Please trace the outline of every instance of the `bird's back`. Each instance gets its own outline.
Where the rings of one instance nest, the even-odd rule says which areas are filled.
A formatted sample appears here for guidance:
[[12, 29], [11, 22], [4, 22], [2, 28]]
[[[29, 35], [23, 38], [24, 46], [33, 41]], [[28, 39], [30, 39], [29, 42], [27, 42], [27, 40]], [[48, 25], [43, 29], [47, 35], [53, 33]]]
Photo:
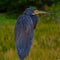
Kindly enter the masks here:
[[15, 28], [15, 37], [17, 49], [18, 53], [20, 58], [24, 58], [28, 53], [30, 49], [32, 43], [33, 33], [33, 22], [30, 16], [26, 15], [24, 15], [24, 14], [20, 16], [17, 21]]
[[15, 26], [15, 34], [17, 38], [19, 35], [22, 35], [19, 33], [23, 33], [21, 32], [28, 34], [32, 32], [33, 30], [33, 22], [30, 16], [26, 15], [22, 14], [24, 15], [19, 16], [19, 19], [18, 17], [17, 22]]

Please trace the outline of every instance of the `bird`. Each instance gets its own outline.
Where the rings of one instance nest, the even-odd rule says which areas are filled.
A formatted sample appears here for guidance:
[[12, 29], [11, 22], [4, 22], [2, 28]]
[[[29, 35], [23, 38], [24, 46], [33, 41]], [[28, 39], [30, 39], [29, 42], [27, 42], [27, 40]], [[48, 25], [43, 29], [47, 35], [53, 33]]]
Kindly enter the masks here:
[[16, 47], [17, 53], [20, 59], [20, 60], [24, 60], [28, 55], [30, 51], [33, 39], [34, 34], [34, 30], [36, 27], [38, 19], [37, 15], [40, 14], [46, 14], [48, 12], [38, 10], [34, 8], [26, 8], [24, 12], [18, 17], [16, 22], [14, 31], [15, 39]]

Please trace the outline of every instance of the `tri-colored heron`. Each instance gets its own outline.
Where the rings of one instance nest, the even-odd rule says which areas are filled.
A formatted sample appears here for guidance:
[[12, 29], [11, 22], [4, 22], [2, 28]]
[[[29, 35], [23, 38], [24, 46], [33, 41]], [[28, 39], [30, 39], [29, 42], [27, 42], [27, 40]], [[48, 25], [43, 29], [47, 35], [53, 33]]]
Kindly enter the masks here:
[[34, 30], [36, 26], [38, 19], [37, 18], [37, 14], [46, 14], [47, 12], [37, 10], [33, 8], [27, 8], [24, 12], [23, 14], [18, 17], [17, 22], [15, 26], [15, 38], [17, 51], [19, 56], [21, 60], [25, 60], [24, 59], [28, 54], [30, 50], [32, 43], [34, 32]]

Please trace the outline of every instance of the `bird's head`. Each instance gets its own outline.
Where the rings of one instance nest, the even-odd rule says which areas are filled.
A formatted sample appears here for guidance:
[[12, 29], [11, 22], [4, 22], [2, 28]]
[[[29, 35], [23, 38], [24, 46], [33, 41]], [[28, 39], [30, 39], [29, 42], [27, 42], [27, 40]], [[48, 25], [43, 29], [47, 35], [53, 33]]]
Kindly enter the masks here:
[[38, 10], [34, 8], [28, 8], [23, 12], [29, 15], [35, 15], [42, 14], [46, 14], [48, 12]]

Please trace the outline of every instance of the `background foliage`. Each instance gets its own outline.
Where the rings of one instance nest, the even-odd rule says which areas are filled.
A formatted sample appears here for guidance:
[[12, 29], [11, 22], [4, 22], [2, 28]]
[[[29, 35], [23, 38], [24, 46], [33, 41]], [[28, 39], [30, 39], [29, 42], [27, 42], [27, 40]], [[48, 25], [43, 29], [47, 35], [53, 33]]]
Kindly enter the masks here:
[[39, 1], [35, 0], [0, 0], [0, 12], [4, 12], [13, 13], [18, 13], [18, 12], [22, 13], [20, 12], [26, 10], [24, 9], [30, 6], [35, 6], [35, 7], [40, 9], [44, 9], [45, 4], [46, 5], [48, 6], [52, 6], [54, 3], [54, 5], [58, 3], [60, 0], [37, 0]]

